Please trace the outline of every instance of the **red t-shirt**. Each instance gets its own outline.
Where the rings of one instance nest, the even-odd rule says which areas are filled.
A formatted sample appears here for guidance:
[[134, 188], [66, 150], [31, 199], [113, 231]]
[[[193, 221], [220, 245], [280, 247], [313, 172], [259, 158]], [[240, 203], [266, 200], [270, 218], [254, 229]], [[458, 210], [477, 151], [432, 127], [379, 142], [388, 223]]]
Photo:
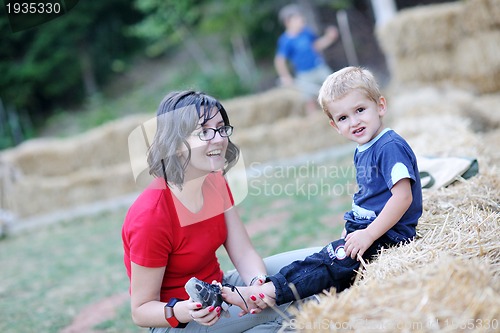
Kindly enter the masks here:
[[173, 297], [184, 299], [189, 299], [183, 285], [193, 276], [210, 283], [214, 280], [221, 281], [223, 276], [219, 263], [215, 254], [216, 250], [226, 241], [227, 231], [224, 214], [234, 203], [230, 190], [221, 172], [208, 174], [203, 184], [203, 191], [204, 201], [202, 209], [196, 213], [192, 213], [178, 201], [169, 188], [165, 186], [163, 179], [158, 179], [137, 198], [128, 211], [122, 229], [122, 238], [124, 250], [124, 261], [129, 279], [131, 275], [131, 261], [138, 265], [152, 268], [166, 266], [161, 289], [161, 301], [166, 302]]

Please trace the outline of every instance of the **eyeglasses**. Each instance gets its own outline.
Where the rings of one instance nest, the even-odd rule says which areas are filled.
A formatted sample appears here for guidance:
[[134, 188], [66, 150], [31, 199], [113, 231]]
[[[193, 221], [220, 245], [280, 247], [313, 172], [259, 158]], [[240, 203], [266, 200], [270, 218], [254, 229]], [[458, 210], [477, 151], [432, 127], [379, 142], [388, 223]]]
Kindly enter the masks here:
[[225, 126], [222, 126], [216, 129], [212, 128], [203, 128], [200, 132], [196, 134], [202, 141], [207, 141], [212, 140], [215, 136], [215, 135], [217, 131], [222, 138], [231, 136], [233, 131], [233, 127], [228, 125]]

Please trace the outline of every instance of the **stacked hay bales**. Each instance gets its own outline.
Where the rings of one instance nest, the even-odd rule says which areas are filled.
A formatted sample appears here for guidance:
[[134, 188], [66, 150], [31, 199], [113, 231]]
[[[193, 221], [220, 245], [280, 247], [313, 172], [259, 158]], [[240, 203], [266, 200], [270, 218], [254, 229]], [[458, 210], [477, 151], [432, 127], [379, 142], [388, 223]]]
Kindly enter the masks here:
[[381, 46], [387, 57], [394, 85], [413, 83], [451, 83], [455, 86], [474, 90], [479, 93], [490, 93], [500, 90], [500, 58], [498, 54], [500, 50], [500, 2], [496, 0], [468, 0], [446, 4], [420, 7], [402, 11], [396, 18], [377, 31]]
[[496, 332], [500, 327], [500, 251], [498, 243], [500, 236], [500, 210], [498, 205], [500, 181], [498, 170], [485, 168], [478, 177], [450, 188], [425, 193], [425, 210], [418, 227], [419, 239], [405, 246], [385, 250], [375, 262], [367, 264], [361, 273], [362, 277], [349, 289], [337, 295], [329, 293], [321, 297], [319, 303], [309, 302], [303, 305], [301, 311], [296, 311], [296, 319], [292, 324], [296, 327], [319, 332], [335, 328], [342, 332], [452, 332], [466, 329], [476, 332]]
[[242, 130], [264, 124], [271, 124], [290, 117], [300, 116], [304, 114], [303, 100], [298, 92], [293, 89], [283, 89], [271, 89], [261, 93], [239, 97], [223, 101], [223, 104], [229, 114], [231, 122], [238, 130]]
[[239, 129], [234, 135], [234, 142], [238, 144], [241, 148], [241, 152], [246, 164], [257, 162], [263, 162], [292, 157], [348, 143], [349, 142], [342, 137], [329, 125], [327, 117], [323, 113], [319, 112], [307, 117], [300, 117], [294, 116], [270, 123], [265, 123], [251, 127]]
[[[391, 127], [405, 137], [418, 155], [442, 157], [465, 157], [478, 158], [480, 174], [467, 180], [460, 179], [446, 188], [424, 190], [424, 211], [417, 228], [417, 239], [408, 245], [384, 250], [374, 262], [364, 264], [353, 286], [341, 293], [325, 292], [318, 302], [307, 302], [294, 309], [295, 319], [289, 323], [299, 331], [382, 332], [453, 332], [457, 331], [498, 332], [500, 328], [500, 153], [500, 85], [492, 84], [498, 76], [498, 60], [484, 57], [481, 66], [492, 69], [489, 73], [479, 70], [474, 72], [484, 77], [454, 76], [447, 69], [434, 71], [420, 62], [419, 54], [429, 45], [441, 45], [441, 52], [453, 52], [455, 46], [447, 41], [455, 32], [442, 35], [439, 29], [463, 17], [465, 8], [472, 17], [482, 16], [482, 22], [464, 21], [466, 36], [490, 36], [488, 43], [499, 45], [493, 27], [498, 30], [500, 15], [490, 16], [500, 7], [500, 1], [472, 1], [418, 8], [401, 13], [386, 27], [393, 35], [381, 34], [382, 41], [393, 62], [393, 77], [392, 88], [388, 93], [389, 118]], [[397, 27], [412, 27], [414, 36], [425, 36], [405, 41]], [[469, 62], [455, 56], [452, 61], [464, 60], [456, 66], [469, 66]], [[456, 84], [444, 86], [440, 84], [446, 77]], [[414, 63], [418, 70], [411, 66], [411, 52], [415, 52]], [[473, 86], [474, 90], [463, 90], [464, 85]], [[443, 21], [434, 21], [436, 16], [447, 18]], [[436, 62], [444, 56], [436, 52]], [[406, 61], [411, 68], [400, 67]], [[428, 53], [429, 61], [433, 61], [432, 53]]]
[[0, 163], [3, 167], [0, 179], [3, 199], [1, 203], [3, 208], [12, 212], [18, 217], [26, 217], [65, 209], [94, 201], [111, 198], [136, 191], [136, 187], [131, 174], [128, 156], [127, 137], [132, 130], [146, 118], [143, 116], [131, 116], [118, 121], [111, 122], [98, 128], [74, 137], [66, 139], [40, 139], [28, 141], [16, 148], [4, 151], [0, 156]]
[[[149, 115], [130, 116], [104, 125], [82, 134], [65, 139], [39, 139], [28, 141], [16, 148], [4, 151], [0, 155], [0, 208], [10, 211], [20, 218], [32, 217], [121, 196], [139, 191], [144, 184], [134, 179], [137, 175], [132, 170], [128, 141], [129, 135], [140, 125], [150, 120], [154, 114], [153, 110]], [[304, 117], [302, 98], [292, 89], [272, 89], [259, 94], [222, 101], [236, 130], [232, 140], [240, 146], [244, 161], [247, 166], [254, 162], [262, 162], [299, 155], [303, 153], [316, 151], [342, 141], [338, 135], [330, 129], [325, 116], [318, 111], [317, 115], [310, 117]], [[137, 144], [142, 149], [140, 158], [146, 159], [147, 144]], [[143, 168], [148, 165], [142, 162], [138, 164]]]

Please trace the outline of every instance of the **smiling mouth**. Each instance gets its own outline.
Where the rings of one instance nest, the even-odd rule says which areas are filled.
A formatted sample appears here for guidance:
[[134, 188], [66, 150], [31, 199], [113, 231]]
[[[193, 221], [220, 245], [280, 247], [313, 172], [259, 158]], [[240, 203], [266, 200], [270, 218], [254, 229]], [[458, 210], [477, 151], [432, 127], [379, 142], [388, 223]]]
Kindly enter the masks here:
[[362, 127], [358, 129], [354, 131], [353, 130], [353, 134], [358, 134], [362, 132], [362, 131], [366, 128]]
[[213, 150], [208, 152], [206, 155], [210, 157], [215, 156], [221, 156], [222, 150], [218, 149], [217, 150]]

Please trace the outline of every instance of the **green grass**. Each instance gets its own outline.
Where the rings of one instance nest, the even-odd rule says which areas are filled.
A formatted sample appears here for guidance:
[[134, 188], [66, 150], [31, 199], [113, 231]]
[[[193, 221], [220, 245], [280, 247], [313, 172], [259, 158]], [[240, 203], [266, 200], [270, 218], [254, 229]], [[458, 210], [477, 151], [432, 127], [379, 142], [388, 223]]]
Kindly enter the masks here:
[[[73, 318], [86, 306], [107, 297], [127, 290], [128, 282], [122, 261], [122, 253], [120, 235], [120, 229], [125, 211], [111, 214], [105, 214], [92, 218], [80, 219], [12, 237], [8, 237], [0, 242], [0, 332], [56, 332], [71, 323]], [[129, 315], [124, 314], [122, 318], [114, 323], [121, 328], [119, 332], [140, 332], [132, 323]], [[115, 332], [116, 325], [113, 329], [105, 332]]]
[[[326, 169], [331, 170], [332, 165], [336, 169], [350, 170], [352, 163], [350, 157], [329, 161], [316, 165], [305, 162], [301, 165], [291, 166], [277, 166], [275, 172], [267, 172], [259, 177], [249, 179], [249, 194], [238, 207], [242, 220], [247, 224], [257, 219], [267, 216], [286, 216], [281, 220], [269, 223], [265, 229], [252, 237], [254, 245], [263, 258], [284, 251], [313, 246], [323, 246], [340, 236], [343, 228], [342, 213], [350, 209], [351, 201], [350, 185], [353, 181], [351, 171], [344, 175], [336, 172], [322, 172]], [[222, 250], [219, 254], [223, 268], [230, 267], [229, 261]], [[296, 178], [294, 172], [301, 176]], [[287, 172], [280, 172], [284, 168]]]
[[[105, 298], [128, 290], [129, 282], [123, 265], [120, 232], [125, 210], [92, 217], [78, 219], [0, 240], [0, 333], [35, 332], [58, 332], [69, 324], [84, 308]], [[339, 236], [342, 226], [338, 218], [339, 214], [349, 208], [350, 201], [346, 193], [335, 195], [299, 191], [300, 184], [320, 184], [327, 181], [344, 185], [353, 180], [348, 177], [326, 178], [312, 175], [314, 169], [308, 169], [308, 175], [297, 178], [292, 176], [262, 177], [255, 184], [272, 186], [276, 189], [288, 185], [289, 193], [272, 193], [257, 195], [251, 192], [238, 207], [245, 224], [264, 216], [285, 213], [286, 217], [253, 236], [254, 245], [263, 257], [280, 252], [304, 247], [323, 245]], [[94, 329], [104, 332], [145, 332], [131, 322], [128, 302], [117, 309], [116, 316], [97, 325]], [[223, 270], [232, 268], [225, 252], [221, 248], [218, 252]], [[347, 167], [351, 162], [347, 161], [333, 162]]]

